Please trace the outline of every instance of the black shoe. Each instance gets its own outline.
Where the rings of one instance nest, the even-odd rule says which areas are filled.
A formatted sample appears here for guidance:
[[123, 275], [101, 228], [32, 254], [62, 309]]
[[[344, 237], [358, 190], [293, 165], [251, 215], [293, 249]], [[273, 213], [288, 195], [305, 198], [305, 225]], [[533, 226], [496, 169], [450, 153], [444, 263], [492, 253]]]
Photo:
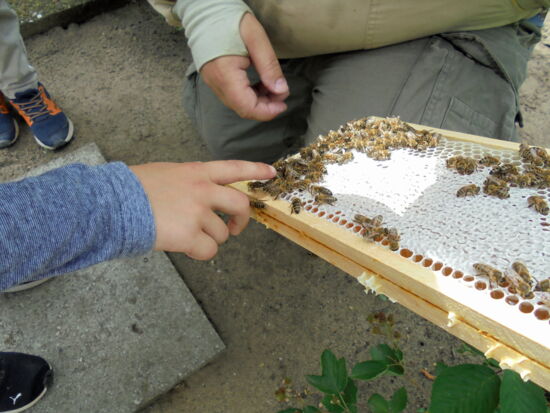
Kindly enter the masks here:
[[21, 412], [28, 409], [38, 402], [44, 395], [51, 382], [53, 375], [53, 371], [49, 363], [42, 358], [38, 356], [12, 352], [0, 352], [0, 413], [14, 413]]

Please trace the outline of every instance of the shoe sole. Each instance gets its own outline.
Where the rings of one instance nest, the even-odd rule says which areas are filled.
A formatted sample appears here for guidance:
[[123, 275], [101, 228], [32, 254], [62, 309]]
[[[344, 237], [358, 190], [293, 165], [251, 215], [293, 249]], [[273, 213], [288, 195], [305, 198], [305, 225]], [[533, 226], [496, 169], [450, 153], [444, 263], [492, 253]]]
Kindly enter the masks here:
[[44, 283], [51, 279], [52, 278], [45, 278], [39, 280], [23, 283], [2, 291], [0, 291], [0, 295], [2, 293], [12, 293], [27, 290], [38, 286], [39, 285]]
[[19, 127], [18, 122], [14, 119], [12, 119], [14, 124], [15, 132], [15, 136], [13, 140], [8, 144], [4, 146], [0, 146], [0, 149], [6, 148], [12, 146], [18, 139], [20, 130]]
[[[45, 387], [41, 393], [30, 403], [16, 410], [11, 410], [7, 413], [19, 413], [29, 409], [32, 407], [42, 399], [46, 393], [48, 388], [46, 385]], [[50, 368], [50, 375], [52, 370], [52, 369], [51, 365], [48, 364]], [[4, 413], [2, 412], [0, 412], [0, 413]]]
[[74, 132], [74, 128], [73, 124], [71, 120], [67, 118], [69, 125], [69, 130], [67, 136], [63, 142], [59, 145], [55, 147], [48, 146], [43, 143], [35, 136], [34, 137], [37, 143], [42, 147], [48, 150], [55, 150], [60, 148], [66, 145], [73, 137]]

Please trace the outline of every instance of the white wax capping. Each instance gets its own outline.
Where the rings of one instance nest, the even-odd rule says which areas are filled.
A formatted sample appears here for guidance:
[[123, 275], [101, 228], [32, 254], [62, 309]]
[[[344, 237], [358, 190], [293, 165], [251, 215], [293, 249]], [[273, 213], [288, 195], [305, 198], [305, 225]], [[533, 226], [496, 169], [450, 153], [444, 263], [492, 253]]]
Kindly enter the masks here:
[[500, 347], [501, 347], [501, 345], [500, 343], [496, 343], [487, 349], [487, 350], [484, 354], [485, 357], [490, 358], [491, 356], [494, 352], [496, 350]]
[[377, 293], [379, 288], [380, 288], [380, 284], [379, 281], [375, 275], [364, 272], [357, 279], [366, 289], [371, 290], [375, 293]]
[[448, 317], [447, 327], [451, 327], [455, 325], [456, 324], [458, 320], [456, 314], [452, 311], [448, 313]]
[[[316, 214], [324, 214], [322, 218], [346, 223], [339, 226], [361, 237], [350, 224], [357, 213], [371, 218], [381, 214], [384, 219], [383, 227], [395, 227], [400, 235], [400, 247], [433, 260], [484, 282], [487, 287], [500, 288], [486, 278], [477, 276], [472, 264], [484, 263], [505, 271], [515, 261], [524, 261], [535, 280], [542, 280], [550, 275], [550, 216], [546, 217], [528, 207], [527, 198], [535, 194], [543, 196], [550, 202], [550, 190], [546, 189], [511, 187], [507, 200], [483, 194], [483, 184], [491, 169], [479, 167], [472, 175], [461, 175], [446, 166], [446, 159], [459, 155], [480, 159], [486, 155], [498, 156], [502, 162], [514, 163], [521, 171], [521, 159], [516, 151], [494, 149], [477, 144], [441, 138], [439, 146], [422, 151], [405, 148], [392, 150], [390, 160], [377, 161], [353, 149], [354, 160], [342, 165], [326, 164], [327, 173], [319, 184], [331, 190], [337, 200], [333, 205], [317, 205], [308, 191], [295, 191], [282, 198], [288, 200], [298, 196], [310, 210], [317, 208]], [[467, 294], [480, 294], [472, 285], [476, 283], [446, 277], [436, 271], [437, 277], [450, 284], [444, 288], [464, 288]], [[478, 195], [458, 198], [456, 194], [459, 188], [474, 183], [482, 189]], [[543, 293], [536, 291], [533, 299], [520, 298], [537, 307]], [[505, 305], [502, 311], [517, 311], [517, 307]], [[492, 300], [489, 296], [490, 288], [485, 288], [484, 293], [487, 300]], [[367, 288], [378, 287], [373, 279]], [[502, 289], [506, 296], [510, 293]]]

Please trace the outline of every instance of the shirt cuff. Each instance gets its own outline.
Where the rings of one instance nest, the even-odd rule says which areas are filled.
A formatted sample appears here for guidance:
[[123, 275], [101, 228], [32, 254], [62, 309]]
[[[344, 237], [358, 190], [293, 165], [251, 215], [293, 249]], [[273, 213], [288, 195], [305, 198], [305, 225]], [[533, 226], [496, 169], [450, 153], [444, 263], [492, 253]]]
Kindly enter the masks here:
[[134, 173], [123, 162], [114, 162], [105, 165], [105, 169], [112, 169], [109, 175], [114, 192], [118, 197], [119, 203], [117, 216], [115, 220], [119, 221], [114, 228], [119, 228], [121, 240], [120, 249], [117, 255], [120, 257], [137, 256], [148, 252], [153, 248], [156, 238], [156, 230], [151, 205], [140, 182]]
[[181, 18], [196, 67], [199, 72], [204, 64], [220, 56], [233, 55], [247, 56], [248, 52], [240, 35], [240, 22], [245, 13], [253, 11], [241, 0], [178, 0], [172, 11]]

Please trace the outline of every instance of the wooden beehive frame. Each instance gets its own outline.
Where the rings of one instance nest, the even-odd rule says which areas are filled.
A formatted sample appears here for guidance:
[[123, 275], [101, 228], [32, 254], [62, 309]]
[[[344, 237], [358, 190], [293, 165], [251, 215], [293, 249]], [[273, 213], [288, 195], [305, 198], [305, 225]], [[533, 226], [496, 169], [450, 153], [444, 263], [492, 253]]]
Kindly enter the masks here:
[[[542, 328], [533, 331], [521, 323], [510, 324], [505, 315], [491, 308], [484, 308], [483, 301], [475, 297], [465, 301], [463, 295], [456, 295], [452, 288], [441, 291], [441, 278], [432, 271], [379, 245], [367, 243], [351, 232], [311, 213], [304, 211], [299, 214], [290, 214], [288, 202], [281, 200], [266, 201], [266, 208], [262, 210], [253, 210], [254, 219], [293, 241], [351, 275], [374, 287], [377, 293], [384, 294], [483, 352], [488, 356], [500, 362], [503, 368], [510, 368], [550, 391], [550, 328], [547, 323], [541, 323]], [[449, 139], [475, 143], [489, 148], [517, 151], [519, 144], [433, 128], [427, 128], [442, 135]], [[244, 181], [232, 186], [255, 199], [257, 194], [250, 193]], [[422, 130], [425, 126], [410, 124]]]

